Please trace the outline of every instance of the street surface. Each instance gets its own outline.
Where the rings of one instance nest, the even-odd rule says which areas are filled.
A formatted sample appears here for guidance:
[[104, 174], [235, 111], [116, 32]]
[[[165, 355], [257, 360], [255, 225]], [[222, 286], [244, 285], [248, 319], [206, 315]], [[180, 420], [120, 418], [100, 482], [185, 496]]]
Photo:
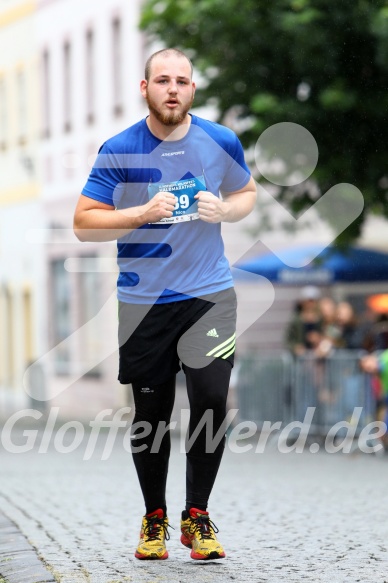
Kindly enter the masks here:
[[[171, 539], [168, 543], [169, 559], [165, 561], [138, 561], [133, 556], [144, 509], [130, 454], [123, 448], [123, 432], [119, 432], [109, 459], [101, 460], [107, 435], [101, 432], [97, 445], [89, 460], [83, 460], [86, 440], [72, 453], [57, 453], [51, 440], [47, 453], [38, 454], [36, 450], [22, 453], [1, 452], [0, 512], [17, 524], [49, 568], [49, 575], [61, 583], [214, 583], [233, 581], [237, 583], [321, 582], [334, 583], [388, 583], [388, 530], [387, 511], [388, 457], [367, 454], [279, 453], [275, 445], [268, 445], [264, 453], [234, 453], [227, 447], [210, 504], [211, 517], [220, 530], [218, 537], [227, 552], [227, 559], [209, 562], [193, 561], [179, 541], [179, 522], [184, 503], [184, 477], [185, 457], [178, 437], [174, 438], [168, 485], [169, 521], [176, 530], [170, 530]], [[13, 560], [4, 551], [0, 557], [0, 575], [2, 562], [9, 567]], [[35, 583], [26, 576], [17, 582]], [[26, 439], [20, 432], [17, 443], [24, 443]]]

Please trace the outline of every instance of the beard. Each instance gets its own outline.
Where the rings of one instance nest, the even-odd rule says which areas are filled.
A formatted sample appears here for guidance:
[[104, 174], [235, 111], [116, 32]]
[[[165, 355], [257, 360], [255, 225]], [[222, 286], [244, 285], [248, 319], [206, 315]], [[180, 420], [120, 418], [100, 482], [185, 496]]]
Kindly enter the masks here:
[[149, 94], [147, 89], [146, 95], [146, 99], [149, 110], [152, 112], [158, 121], [167, 126], [173, 126], [181, 124], [185, 119], [187, 114], [191, 107], [194, 100], [194, 92], [192, 95], [190, 102], [185, 105], [179, 112], [174, 110], [167, 113], [162, 113], [157, 107], [152, 99]]

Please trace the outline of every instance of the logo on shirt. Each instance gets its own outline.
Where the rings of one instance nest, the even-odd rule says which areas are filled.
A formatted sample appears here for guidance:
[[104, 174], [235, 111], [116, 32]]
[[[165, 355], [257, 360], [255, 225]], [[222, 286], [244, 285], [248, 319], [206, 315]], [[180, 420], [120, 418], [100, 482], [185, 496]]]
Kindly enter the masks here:
[[164, 156], [170, 156], [181, 155], [185, 154], [185, 151], [178, 151], [176, 152], [166, 152], [161, 154], [162, 158]]

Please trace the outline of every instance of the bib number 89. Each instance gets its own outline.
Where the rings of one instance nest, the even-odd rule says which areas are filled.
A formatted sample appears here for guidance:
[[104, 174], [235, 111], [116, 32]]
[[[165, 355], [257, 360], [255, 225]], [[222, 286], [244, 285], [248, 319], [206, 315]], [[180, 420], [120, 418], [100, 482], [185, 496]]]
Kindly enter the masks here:
[[175, 211], [181, 209], [187, 209], [190, 205], [189, 196], [185, 194], [184, 194], [180, 196], [179, 195], [178, 200], [174, 208]]

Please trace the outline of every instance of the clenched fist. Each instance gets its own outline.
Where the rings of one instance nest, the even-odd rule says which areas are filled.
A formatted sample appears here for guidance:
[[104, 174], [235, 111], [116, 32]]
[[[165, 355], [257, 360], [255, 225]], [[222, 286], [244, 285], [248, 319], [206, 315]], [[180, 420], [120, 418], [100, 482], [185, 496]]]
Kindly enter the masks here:
[[165, 191], [161, 191], [152, 198], [149, 202], [144, 205], [144, 218], [147, 223], [154, 223], [159, 221], [164, 218], [169, 218], [172, 216], [177, 200], [176, 196], [169, 192]]
[[214, 223], [218, 223], [224, 220], [225, 216], [225, 202], [210, 192], [206, 191], [200, 191], [194, 196], [198, 201], [198, 208], [199, 218], [205, 222]]

